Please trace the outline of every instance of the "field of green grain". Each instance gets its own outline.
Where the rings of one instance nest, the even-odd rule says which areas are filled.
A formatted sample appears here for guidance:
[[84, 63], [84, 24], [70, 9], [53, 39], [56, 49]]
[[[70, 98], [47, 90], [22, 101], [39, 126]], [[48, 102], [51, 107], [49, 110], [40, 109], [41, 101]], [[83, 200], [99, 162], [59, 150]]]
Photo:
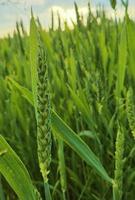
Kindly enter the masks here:
[[[73, 29], [71, 29], [66, 22], [62, 28], [60, 15], [56, 20], [52, 12], [52, 23], [48, 32], [40, 23], [40, 19], [37, 19], [31, 10], [30, 32], [26, 32], [22, 22], [18, 22], [13, 37], [9, 36], [0, 40], [0, 200], [95, 200], [135, 200], [135, 36], [135, 22], [128, 16], [128, 5], [122, 0], [125, 11], [125, 17], [120, 20], [116, 15], [115, 19], [108, 19], [103, 9], [98, 9], [95, 16], [91, 11], [90, 3], [88, 6], [88, 12], [87, 23], [85, 24], [82, 17], [79, 12], [76, 2], [75, 7], [77, 23], [73, 23]], [[115, 16], [115, 1], [110, 1]], [[58, 20], [58, 28], [54, 27], [55, 21]]]

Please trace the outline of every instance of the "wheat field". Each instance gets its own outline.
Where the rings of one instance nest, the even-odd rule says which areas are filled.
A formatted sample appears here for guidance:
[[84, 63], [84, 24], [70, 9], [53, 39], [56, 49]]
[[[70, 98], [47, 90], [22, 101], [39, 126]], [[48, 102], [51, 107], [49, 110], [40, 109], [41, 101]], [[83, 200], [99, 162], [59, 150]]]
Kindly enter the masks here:
[[[103, 8], [97, 8], [96, 14], [92, 13], [90, 4], [88, 2], [88, 9], [87, 24], [79, 12], [78, 5], [74, 4], [76, 15], [76, 23], [72, 22], [74, 27], [71, 29], [66, 20], [63, 27], [60, 16], [56, 19], [52, 11], [52, 22], [48, 31], [42, 26], [39, 18], [35, 17], [33, 11], [31, 11], [30, 31], [27, 33], [22, 21], [16, 23], [16, 29], [13, 35], [0, 39], [0, 200], [40, 200], [44, 199], [49, 200], [135, 200], [135, 89], [135, 24], [134, 20], [129, 17], [128, 8], [128, 3], [122, 1], [125, 11], [125, 15], [123, 19], [119, 19], [116, 14], [115, 19], [107, 17]], [[116, 1], [111, 0], [110, 5], [115, 16]], [[57, 19], [58, 27], [53, 27]]]

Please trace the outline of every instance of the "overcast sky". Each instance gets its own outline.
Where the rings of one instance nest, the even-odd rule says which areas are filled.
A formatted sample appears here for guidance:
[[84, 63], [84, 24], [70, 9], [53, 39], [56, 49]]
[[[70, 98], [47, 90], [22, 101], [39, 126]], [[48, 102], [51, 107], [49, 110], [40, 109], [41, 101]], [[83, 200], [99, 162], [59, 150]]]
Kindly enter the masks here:
[[[61, 18], [67, 19], [70, 24], [71, 18], [75, 19], [74, 4], [74, 0], [0, 0], [0, 36], [2, 36], [14, 30], [16, 21], [19, 21], [21, 18], [28, 29], [30, 16], [30, 11], [31, 5], [33, 9], [35, 14], [38, 15], [41, 21], [44, 26], [48, 27], [50, 23], [50, 15], [52, 8], [56, 14], [57, 10], [58, 10], [61, 16]], [[108, 15], [113, 15], [113, 11], [110, 6], [109, 1], [110, 0], [92, 0], [92, 10], [94, 11], [99, 4], [104, 5], [108, 13]], [[87, 6], [88, 0], [76, 0], [76, 2], [80, 8], [80, 12], [84, 14], [85, 15], [87, 15]], [[129, 0], [129, 11], [131, 16], [135, 16], [135, 0]], [[117, 12], [120, 17], [123, 15], [123, 10], [121, 5], [120, 0], [119, 1], [119, 5], [117, 9]], [[15, 3], [3, 3], [5, 2], [9, 2], [12, 1]]]

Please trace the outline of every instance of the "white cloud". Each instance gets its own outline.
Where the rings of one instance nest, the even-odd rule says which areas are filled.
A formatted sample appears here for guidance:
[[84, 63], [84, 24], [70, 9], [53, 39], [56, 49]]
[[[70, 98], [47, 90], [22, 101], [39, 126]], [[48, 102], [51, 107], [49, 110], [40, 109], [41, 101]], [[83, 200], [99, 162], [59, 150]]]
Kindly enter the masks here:
[[[48, 13], [51, 13], [52, 10], [54, 14], [55, 23], [57, 27], [57, 16], [59, 12], [60, 19], [61, 17], [62, 24], [63, 24], [65, 20], [71, 28], [73, 24], [72, 25], [72, 21], [76, 22], [76, 16], [75, 9], [73, 8], [64, 8], [60, 6], [53, 6], [49, 8]], [[85, 7], [80, 7], [79, 10], [80, 15], [83, 15], [84, 16], [84, 20], [85, 19], [88, 13], [88, 8], [87, 6]]]
[[[125, 10], [123, 6], [119, 7], [115, 10], [117, 11], [115, 13], [110, 7], [105, 9], [106, 11], [106, 16], [110, 18], [113, 18], [114, 20], [116, 14], [116, 17], [122, 19], [125, 15]], [[135, 6], [129, 6], [128, 9], [128, 13], [130, 17], [134, 19], [135, 17]]]
[[64, 21], [66, 20], [69, 25], [71, 25], [71, 18], [74, 22], [76, 18], [75, 11], [73, 8], [65, 9], [59, 6], [53, 6], [48, 10], [51, 11], [52, 10], [54, 14], [55, 19], [57, 19], [57, 14], [59, 13], [61, 20]]

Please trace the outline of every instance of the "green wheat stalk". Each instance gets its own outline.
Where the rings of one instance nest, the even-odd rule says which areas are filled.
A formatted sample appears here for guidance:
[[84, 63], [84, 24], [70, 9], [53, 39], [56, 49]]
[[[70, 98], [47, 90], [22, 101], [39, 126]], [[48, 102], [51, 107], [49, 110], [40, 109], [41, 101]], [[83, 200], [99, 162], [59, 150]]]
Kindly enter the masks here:
[[124, 145], [124, 134], [123, 129], [119, 128], [117, 133], [116, 142], [115, 160], [115, 172], [114, 176], [113, 191], [113, 200], [121, 200], [122, 198], [122, 191], [123, 175], [123, 161]]
[[126, 100], [126, 111], [129, 124], [129, 126], [131, 130], [132, 134], [135, 140], [135, 106], [133, 102], [133, 92], [132, 88], [130, 88], [127, 93]]

